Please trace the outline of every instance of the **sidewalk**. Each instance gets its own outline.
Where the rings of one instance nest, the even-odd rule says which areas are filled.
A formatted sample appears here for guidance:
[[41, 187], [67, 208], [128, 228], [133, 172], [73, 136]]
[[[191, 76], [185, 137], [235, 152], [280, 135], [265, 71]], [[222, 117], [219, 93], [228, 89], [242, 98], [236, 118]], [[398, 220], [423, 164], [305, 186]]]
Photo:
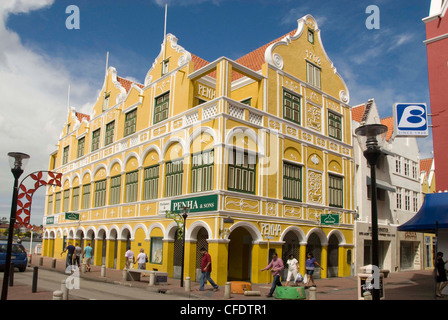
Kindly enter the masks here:
[[[261, 291], [261, 296], [246, 296], [242, 294], [231, 294], [231, 299], [224, 299], [224, 293], [225, 289], [222, 285], [216, 293], [208, 283], [205, 291], [199, 291], [199, 282], [191, 282], [191, 291], [187, 292], [180, 285], [180, 280], [169, 278], [167, 285], [149, 286], [149, 277], [145, 277], [140, 281], [123, 281], [123, 270], [106, 269], [106, 277], [101, 277], [101, 266], [92, 266], [91, 271], [81, 275], [82, 278], [97, 281], [107, 282], [117, 284], [119, 291], [119, 286], [125, 286], [145, 288], [161, 294], [172, 295], [200, 300], [224, 300], [228, 301], [237, 300], [241, 301], [248, 300], [277, 300], [273, 298], [266, 297], [272, 284], [252, 284], [252, 291]], [[405, 271], [397, 273], [391, 273], [388, 278], [384, 278], [385, 300], [434, 300], [434, 282], [432, 270], [417, 270], [415, 271]], [[317, 300], [358, 300], [357, 283], [357, 277], [346, 277], [342, 278], [315, 279]], [[43, 292], [31, 293], [31, 288], [20, 284], [16, 284], [9, 288], [8, 300], [52, 300], [52, 292]], [[43, 257], [43, 265], [38, 268], [65, 273], [65, 260], [57, 259], [55, 269], [51, 268], [52, 258]], [[31, 266], [39, 266], [40, 255], [33, 255]], [[438, 300], [448, 300], [448, 296], [436, 299]]]

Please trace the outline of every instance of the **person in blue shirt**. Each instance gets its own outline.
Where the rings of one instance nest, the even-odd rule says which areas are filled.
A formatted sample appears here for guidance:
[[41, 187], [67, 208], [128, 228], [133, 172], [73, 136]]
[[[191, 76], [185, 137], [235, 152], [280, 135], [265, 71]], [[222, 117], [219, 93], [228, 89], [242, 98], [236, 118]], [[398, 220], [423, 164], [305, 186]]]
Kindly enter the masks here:
[[305, 289], [308, 289], [310, 281], [311, 281], [313, 285], [311, 286], [316, 287], [313, 277], [314, 270], [316, 266], [322, 269], [323, 271], [323, 269], [317, 261], [317, 260], [310, 251], [307, 255], [307, 258], [305, 262], [306, 271], [307, 279], [305, 286]]
[[86, 247], [84, 249], [83, 255], [85, 260], [86, 266], [86, 271], [90, 272], [91, 270], [91, 266], [90, 268], [91, 263], [92, 255], [93, 248], [89, 245], [91, 244], [89, 242]]
[[75, 250], [75, 246], [72, 245], [71, 242], [68, 242], [68, 244], [61, 254], [61, 255], [67, 251], [66, 264], [66, 268], [67, 268], [72, 265], [73, 265], [73, 258]]

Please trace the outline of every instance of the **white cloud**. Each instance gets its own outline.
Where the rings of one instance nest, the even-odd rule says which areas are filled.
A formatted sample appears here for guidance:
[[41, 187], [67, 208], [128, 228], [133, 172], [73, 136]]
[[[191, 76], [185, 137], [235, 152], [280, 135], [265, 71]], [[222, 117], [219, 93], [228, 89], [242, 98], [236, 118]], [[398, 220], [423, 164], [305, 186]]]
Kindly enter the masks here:
[[[57, 140], [67, 115], [67, 92], [68, 84], [73, 81], [71, 75], [64, 67], [62, 62], [36, 52], [22, 44], [20, 37], [14, 32], [6, 28], [6, 22], [9, 15], [17, 13], [25, 13], [47, 7], [52, 4], [53, 0], [1, 0], [0, 5], [0, 132], [0, 182], [0, 216], [9, 216], [13, 182], [13, 177], [10, 171], [7, 153], [13, 151], [25, 152], [31, 156], [28, 166], [21, 178], [34, 171], [48, 169], [49, 154], [56, 149]], [[43, 198], [45, 192], [39, 191], [33, 201], [32, 223], [41, 223], [43, 214]], [[81, 95], [92, 96], [87, 85], [78, 84], [76, 91]]]

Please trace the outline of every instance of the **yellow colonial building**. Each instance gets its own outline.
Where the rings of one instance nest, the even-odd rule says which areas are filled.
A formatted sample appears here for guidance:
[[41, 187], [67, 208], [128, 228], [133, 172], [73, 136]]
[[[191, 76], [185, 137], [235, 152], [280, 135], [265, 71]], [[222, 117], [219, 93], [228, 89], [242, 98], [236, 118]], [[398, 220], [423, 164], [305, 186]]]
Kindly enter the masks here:
[[350, 276], [353, 257], [353, 181], [354, 169], [350, 110], [348, 89], [324, 50], [318, 25], [311, 15], [299, 19], [297, 29], [236, 60], [223, 57], [209, 63], [179, 46], [176, 36], [168, 34], [142, 85], [120, 77], [115, 69], [109, 66], [100, 96], [89, 115], [81, 114], [71, 108], [58, 143], [58, 148], [50, 157], [50, 170], [63, 173], [62, 187], [48, 187], [43, 252], [45, 256], [60, 258], [60, 253], [67, 242], [91, 243], [94, 249], [94, 264], [120, 269], [125, 268], [124, 254], [128, 245], [136, 255], [142, 247], [150, 258], [146, 268], [169, 272], [170, 277], [180, 277], [182, 242], [178, 236], [178, 225], [166, 212], [181, 212], [183, 207], [189, 207], [185, 236], [185, 275], [197, 281], [200, 259], [199, 248], [206, 247], [212, 257], [212, 277], [220, 286], [229, 280], [248, 280], [254, 283], [269, 282], [269, 273], [259, 271], [267, 265], [273, 251], [284, 258], [294, 253], [304, 274], [306, 252], [312, 251], [324, 269], [318, 277]]

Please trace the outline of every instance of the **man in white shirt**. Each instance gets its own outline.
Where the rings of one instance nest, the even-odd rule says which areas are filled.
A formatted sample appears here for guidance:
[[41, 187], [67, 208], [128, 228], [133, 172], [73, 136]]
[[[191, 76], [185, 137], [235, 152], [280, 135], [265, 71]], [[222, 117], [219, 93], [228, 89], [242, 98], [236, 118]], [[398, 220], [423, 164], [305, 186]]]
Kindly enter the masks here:
[[134, 254], [130, 247], [127, 247], [127, 252], [126, 250], [125, 257], [126, 261], [125, 262], [125, 268], [128, 269], [132, 268], [134, 263], [135, 263], [134, 256]]

